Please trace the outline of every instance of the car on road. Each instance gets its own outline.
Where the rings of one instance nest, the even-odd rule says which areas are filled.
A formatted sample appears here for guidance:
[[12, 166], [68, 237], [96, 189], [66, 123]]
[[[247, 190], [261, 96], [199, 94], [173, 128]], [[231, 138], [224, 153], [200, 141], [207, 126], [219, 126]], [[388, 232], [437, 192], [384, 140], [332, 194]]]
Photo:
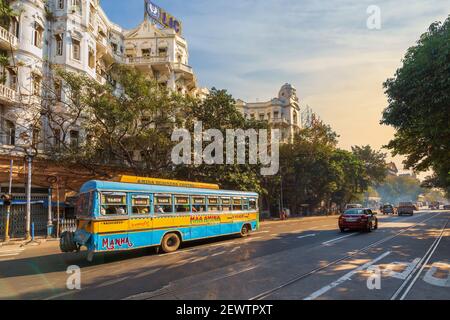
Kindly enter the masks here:
[[360, 204], [346, 204], [344, 211], [345, 210], [357, 208], [362, 208], [364, 207]]
[[386, 204], [382, 206], [380, 212], [381, 210], [381, 213], [385, 215], [388, 214], [395, 214], [395, 209], [393, 205], [389, 204]]
[[406, 215], [414, 215], [414, 212], [416, 209], [415, 205], [411, 202], [400, 202], [398, 208], [397, 207], [397, 212], [399, 216]]
[[446, 205], [444, 205], [443, 208], [445, 210], [450, 210], [450, 204]]
[[429, 205], [429, 209], [432, 210], [439, 210], [440, 206], [440, 203], [438, 202], [433, 202]]
[[378, 229], [378, 220], [375, 213], [371, 209], [367, 208], [354, 208], [345, 210], [343, 214], [339, 217], [339, 227], [342, 233], [348, 230], [362, 230], [368, 232]]

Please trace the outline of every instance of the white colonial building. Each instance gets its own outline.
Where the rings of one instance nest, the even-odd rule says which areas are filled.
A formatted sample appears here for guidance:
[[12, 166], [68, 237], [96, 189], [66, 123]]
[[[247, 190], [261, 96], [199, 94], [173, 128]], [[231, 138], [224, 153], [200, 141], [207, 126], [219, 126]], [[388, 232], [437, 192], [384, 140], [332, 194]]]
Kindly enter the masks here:
[[281, 133], [281, 143], [289, 143], [293, 142], [294, 135], [301, 127], [300, 111], [299, 100], [296, 93], [296, 89], [291, 84], [284, 84], [279, 91], [278, 97], [266, 102], [255, 102], [249, 103], [241, 100], [237, 100], [237, 108], [243, 113], [246, 118], [251, 119], [263, 120], [268, 121], [271, 127], [280, 129]]
[[[22, 137], [21, 132], [25, 131], [34, 135], [40, 134], [27, 127], [35, 109], [25, 107], [32, 104], [42, 92], [42, 82], [52, 66], [59, 66], [68, 71], [83, 72], [101, 83], [105, 83], [108, 68], [115, 63], [122, 63], [138, 67], [160, 83], [170, 89], [184, 94], [201, 95], [205, 93], [204, 89], [198, 88], [194, 71], [189, 65], [188, 45], [184, 38], [171, 29], [161, 29], [147, 18], [133, 30], [125, 30], [109, 20], [97, 0], [13, 0], [11, 6], [17, 14], [11, 23], [0, 28], [0, 55], [6, 58], [0, 60], [2, 75], [0, 86], [0, 148], [12, 150]], [[74, 129], [69, 138], [78, 139], [79, 133]]]

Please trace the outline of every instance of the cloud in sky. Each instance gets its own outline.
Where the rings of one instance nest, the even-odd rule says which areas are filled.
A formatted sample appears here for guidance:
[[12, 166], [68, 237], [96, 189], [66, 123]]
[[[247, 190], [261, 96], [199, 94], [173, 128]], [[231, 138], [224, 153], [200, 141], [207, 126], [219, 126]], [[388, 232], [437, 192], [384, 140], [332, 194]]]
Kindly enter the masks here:
[[[450, 0], [331, 0], [325, 1], [307, 0], [242, 0], [238, 1], [222, 0], [155, 0], [153, 1], [183, 21], [184, 35], [190, 47], [190, 61], [202, 86], [225, 88], [235, 97], [250, 101], [267, 100], [275, 96], [283, 83], [288, 82], [296, 87], [303, 105], [309, 105], [340, 134], [340, 145], [345, 148], [355, 145], [368, 144], [378, 148], [387, 143], [394, 133], [393, 129], [379, 125], [381, 113], [387, 103], [381, 84], [395, 73], [407, 48], [413, 44], [432, 22], [444, 20], [450, 13]], [[135, 27], [143, 18], [144, 0], [103, 0], [102, 5], [111, 20], [127, 28]], [[368, 5], [380, 6], [382, 26], [380, 30], [369, 30], [366, 25]]]

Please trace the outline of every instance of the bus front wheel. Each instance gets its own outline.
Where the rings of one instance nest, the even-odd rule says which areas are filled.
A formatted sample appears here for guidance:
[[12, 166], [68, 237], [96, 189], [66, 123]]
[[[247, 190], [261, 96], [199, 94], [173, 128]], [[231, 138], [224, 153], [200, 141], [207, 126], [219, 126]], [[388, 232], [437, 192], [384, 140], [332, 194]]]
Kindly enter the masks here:
[[168, 233], [163, 237], [161, 245], [161, 249], [166, 253], [170, 253], [175, 251], [180, 247], [181, 241], [180, 237], [175, 233]]

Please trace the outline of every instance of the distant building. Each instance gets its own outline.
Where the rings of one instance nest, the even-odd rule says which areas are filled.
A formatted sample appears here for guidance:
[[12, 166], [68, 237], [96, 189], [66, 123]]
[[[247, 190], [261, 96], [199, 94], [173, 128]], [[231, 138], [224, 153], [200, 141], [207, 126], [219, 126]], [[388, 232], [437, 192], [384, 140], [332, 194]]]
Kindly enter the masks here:
[[237, 100], [237, 108], [243, 113], [246, 118], [251, 119], [263, 120], [268, 121], [272, 128], [277, 128], [281, 130], [281, 143], [288, 143], [293, 142], [294, 135], [301, 127], [300, 111], [299, 100], [297, 96], [296, 90], [291, 84], [286, 84], [281, 87], [278, 97], [266, 102], [246, 102], [242, 100]]
[[396, 164], [393, 162], [391, 162], [387, 164], [387, 171], [388, 175], [395, 176], [397, 176], [398, 172], [398, 170]]

